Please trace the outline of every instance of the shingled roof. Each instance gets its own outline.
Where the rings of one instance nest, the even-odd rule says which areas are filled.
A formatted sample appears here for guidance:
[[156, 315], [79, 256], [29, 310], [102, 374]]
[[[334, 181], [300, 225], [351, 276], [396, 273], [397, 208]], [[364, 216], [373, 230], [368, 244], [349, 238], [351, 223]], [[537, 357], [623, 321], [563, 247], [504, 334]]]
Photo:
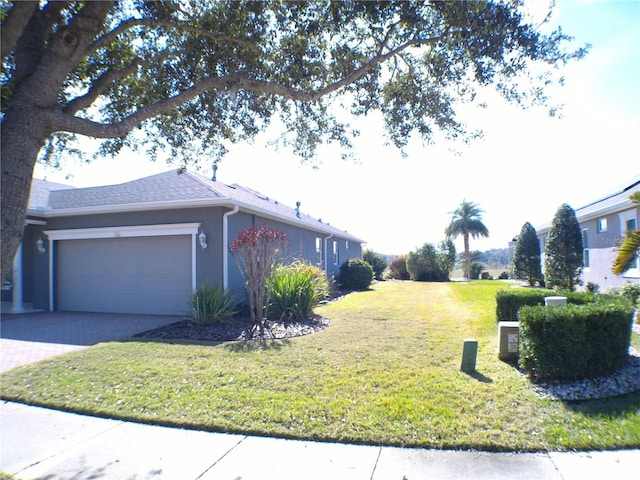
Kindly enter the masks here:
[[30, 195], [28, 203], [29, 210], [44, 210], [48, 208], [50, 195], [51, 192], [61, 190], [72, 189], [76, 187], [34, 178], [32, 181]]
[[[574, 210], [577, 218], [581, 222], [611, 213], [627, 209], [632, 205], [629, 196], [634, 192], [640, 190], [640, 176], [636, 176], [627, 184], [623, 188], [612, 193], [606, 196]], [[549, 230], [552, 222], [547, 222], [536, 229], [538, 234], [545, 233]]]
[[[236, 184], [228, 185], [191, 172], [180, 170], [172, 170], [166, 172], [116, 185], [82, 188], [75, 188], [34, 179], [31, 196], [34, 201], [29, 204], [31, 209], [44, 216], [65, 216], [83, 214], [184, 208], [199, 206], [226, 206], [231, 208], [237, 206], [243, 210], [327, 234], [334, 234], [358, 243], [364, 242], [360, 239], [266, 196], [245, 187]], [[45, 194], [47, 184], [51, 187]]]

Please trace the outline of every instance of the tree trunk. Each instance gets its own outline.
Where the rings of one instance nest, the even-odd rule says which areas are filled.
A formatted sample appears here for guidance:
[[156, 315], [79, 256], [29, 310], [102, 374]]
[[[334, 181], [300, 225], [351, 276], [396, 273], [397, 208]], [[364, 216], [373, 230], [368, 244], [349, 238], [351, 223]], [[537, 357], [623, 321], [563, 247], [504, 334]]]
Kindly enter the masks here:
[[48, 131], [42, 116], [38, 115], [37, 109], [32, 106], [27, 106], [19, 102], [7, 111], [2, 123], [1, 136], [2, 167], [1, 184], [1, 215], [2, 219], [1, 234], [1, 264], [2, 281], [11, 272], [14, 256], [22, 240], [33, 173], [38, 154], [48, 135]]

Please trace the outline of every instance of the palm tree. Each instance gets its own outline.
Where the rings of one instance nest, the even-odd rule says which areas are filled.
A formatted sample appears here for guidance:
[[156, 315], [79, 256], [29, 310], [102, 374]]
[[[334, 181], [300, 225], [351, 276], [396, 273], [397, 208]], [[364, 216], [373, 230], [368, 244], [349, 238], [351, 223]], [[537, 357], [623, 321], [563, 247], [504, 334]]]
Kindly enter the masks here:
[[459, 207], [451, 213], [451, 221], [445, 230], [445, 235], [450, 239], [462, 235], [464, 243], [464, 256], [466, 264], [466, 277], [470, 279], [470, 262], [469, 237], [477, 238], [480, 237], [489, 237], [489, 231], [482, 221], [482, 216], [483, 210], [473, 202], [463, 200]]
[[[617, 275], [621, 275], [626, 270], [631, 267], [633, 263], [640, 254], [640, 229], [636, 228], [627, 232], [625, 237], [617, 250], [617, 255], [612, 266], [612, 272]], [[634, 204], [640, 205], [640, 191], [639, 191], [629, 195], [629, 199]]]

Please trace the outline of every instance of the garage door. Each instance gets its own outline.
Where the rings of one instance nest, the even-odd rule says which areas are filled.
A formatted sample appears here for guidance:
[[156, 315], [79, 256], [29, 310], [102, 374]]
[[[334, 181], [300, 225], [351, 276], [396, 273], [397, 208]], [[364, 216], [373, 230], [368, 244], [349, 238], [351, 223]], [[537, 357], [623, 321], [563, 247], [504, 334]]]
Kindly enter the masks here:
[[74, 311], [177, 315], [186, 313], [188, 297], [192, 289], [192, 238], [189, 234], [168, 236], [82, 239], [61, 240], [56, 242], [56, 310]]

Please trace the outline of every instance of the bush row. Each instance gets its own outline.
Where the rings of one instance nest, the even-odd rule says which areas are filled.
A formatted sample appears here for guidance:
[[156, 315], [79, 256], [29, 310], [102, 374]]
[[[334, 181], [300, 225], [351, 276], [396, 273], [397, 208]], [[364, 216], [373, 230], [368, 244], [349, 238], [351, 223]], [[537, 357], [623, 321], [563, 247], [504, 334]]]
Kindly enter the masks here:
[[536, 289], [516, 288], [518, 289], [503, 290], [498, 292], [496, 296], [496, 317], [498, 321], [514, 321], [518, 319], [518, 311], [525, 306], [543, 306], [545, 303], [545, 297], [561, 295], [567, 298], [567, 304], [571, 304], [582, 305], [593, 302], [598, 298], [612, 297], [610, 296], [596, 295], [590, 292], [559, 292], [548, 289]]
[[628, 352], [631, 335], [631, 322], [633, 310], [631, 303], [621, 298], [615, 299], [608, 295], [605, 301], [600, 300], [584, 305], [570, 305], [559, 307], [523, 306], [518, 313], [520, 332], [520, 342], [519, 363], [533, 381], [548, 380], [570, 380], [594, 377], [611, 373], [624, 365]]

